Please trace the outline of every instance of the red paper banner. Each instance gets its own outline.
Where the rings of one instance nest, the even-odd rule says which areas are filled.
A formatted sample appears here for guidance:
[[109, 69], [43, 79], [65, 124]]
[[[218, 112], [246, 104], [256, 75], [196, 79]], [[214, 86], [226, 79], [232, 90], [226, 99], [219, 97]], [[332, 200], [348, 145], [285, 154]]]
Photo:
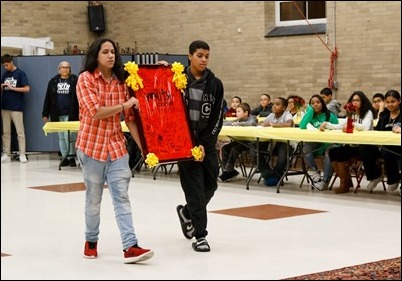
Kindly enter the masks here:
[[170, 67], [151, 65], [144, 65], [139, 67], [138, 74], [143, 80], [143, 88], [136, 91], [134, 95], [139, 100], [140, 108], [139, 115], [137, 115], [142, 144], [145, 156], [149, 153], [154, 153], [158, 158], [160, 163], [188, 159], [193, 159], [191, 150], [194, 146], [193, 136], [190, 130], [187, 111], [185, 110], [184, 101], [181, 91], [177, 89], [174, 83], [172, 82], [173, 74]]

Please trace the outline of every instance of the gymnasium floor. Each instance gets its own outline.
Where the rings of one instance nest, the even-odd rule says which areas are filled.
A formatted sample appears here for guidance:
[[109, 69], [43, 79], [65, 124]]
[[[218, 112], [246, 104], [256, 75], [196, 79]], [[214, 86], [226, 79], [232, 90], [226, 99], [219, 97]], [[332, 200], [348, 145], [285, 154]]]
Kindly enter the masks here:
[[380, 184], [372, 195], [363, 189], [367, 182], [363, 179], [363, 188], [357, 193], [335, 195], [332, 191], [321, 192], [310, 189], [306, 183], [299, 189], [301, 176], [291, 176], [278, 194], [274, 188], [269, 188], [257, 183], [257, 176], [252, 182], [249, 190], [245, 190], [245, 180], [240, 177], [229, 183], [219, 183], [219, 188], [209, 205], [208, 241], [212, 252], [206, 253], [195, 252], [191, 246], [191, 242], [182, 235], [175, 207], [185, 202], [175, 167], [167, 176], [160, 170], [155, 181], [149, 170], [142, 170], [131, 180], [129, 193], [131, 198], [135, 229], [141, 246], [154, 249], [155, 257], [141, 264], [124, 264], [120, 238], [109, 193], [104, 193], [102, 205], [101, 228], [97, 259], [89, 260], [82, 257], [84, 242], [84, 195], [81, 168], [64, 167], [58, 171], [58, 154], [30, 154], [27, 165], [15, 161], [1, 164], [1, 279], [56, 280], [134, 280], [157, 279], [162, 280], [262, 279], [269, 280], [286, 278], [401, 256], [401, 200], [397, 192], [384, 192]]

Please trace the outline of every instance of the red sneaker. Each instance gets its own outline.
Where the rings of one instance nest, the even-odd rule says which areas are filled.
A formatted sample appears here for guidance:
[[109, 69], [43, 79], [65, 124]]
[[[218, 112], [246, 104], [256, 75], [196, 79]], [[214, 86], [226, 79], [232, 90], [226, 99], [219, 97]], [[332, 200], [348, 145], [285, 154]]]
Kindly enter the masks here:
[[85, 244], [84, 252], [83, 257], [86, 258], [91, 259], [95, 259], [97, 256], [98, 255], [97, 250], [97, 242], [90, 242], [86, 241]]
[[125, 251], [124, 252], [124, 263], [128, 264], [132, 263], [135, 263], [145, 261], [153, 257], [154, 253], [152, 250], [148, 249], [143, 249], [137, 245], [133, 245], [135, 246], [131, 247]]

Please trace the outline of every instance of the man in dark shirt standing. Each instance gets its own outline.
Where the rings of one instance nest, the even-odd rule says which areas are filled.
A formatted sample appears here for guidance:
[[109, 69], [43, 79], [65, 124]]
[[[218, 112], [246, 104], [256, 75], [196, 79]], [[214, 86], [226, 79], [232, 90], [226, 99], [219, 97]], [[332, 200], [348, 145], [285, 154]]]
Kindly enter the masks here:
[[3, 133], [2, 137], [3, 151], [1, 162], [9, 162], [11, 153], [11, 124], [13, 123], [16, 129], [18, 138], [19, 154], [19, 159], [21, 163], [27, 163], [26, 152], [26, 147], [25, 132], [23, 120], [24, 100], [24, 94], [30, 92], [30, 87], [25, 72], [18, 68], [14, 65], [13, 58], [7, 54], [1, 57], [1, 61], [6, 71], [2, 76], [1, 81], [2, 98], [1, 107]]

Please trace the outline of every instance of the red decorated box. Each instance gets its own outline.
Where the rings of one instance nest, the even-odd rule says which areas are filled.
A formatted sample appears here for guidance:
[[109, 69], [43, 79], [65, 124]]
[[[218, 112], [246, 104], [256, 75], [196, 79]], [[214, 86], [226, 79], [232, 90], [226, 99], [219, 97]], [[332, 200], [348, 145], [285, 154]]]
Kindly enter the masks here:
[[139, 65], [138, 76], [142, 79], [143, 87], [134, 92], [131, 88], [129, 88], [131, 93], [139, 100], [140, 110], [136, 114], [137, 124], [139, 129], [144, 156], [150, 153], [154, 153], [160, 163], [194, 159], [191, 150], [195, 146], [193, 136], [190, 129], [188, 114], [185, 106], [183, 94], [181, 92], [172, 81], [173, 75], [171, 68], [160, 65]]

